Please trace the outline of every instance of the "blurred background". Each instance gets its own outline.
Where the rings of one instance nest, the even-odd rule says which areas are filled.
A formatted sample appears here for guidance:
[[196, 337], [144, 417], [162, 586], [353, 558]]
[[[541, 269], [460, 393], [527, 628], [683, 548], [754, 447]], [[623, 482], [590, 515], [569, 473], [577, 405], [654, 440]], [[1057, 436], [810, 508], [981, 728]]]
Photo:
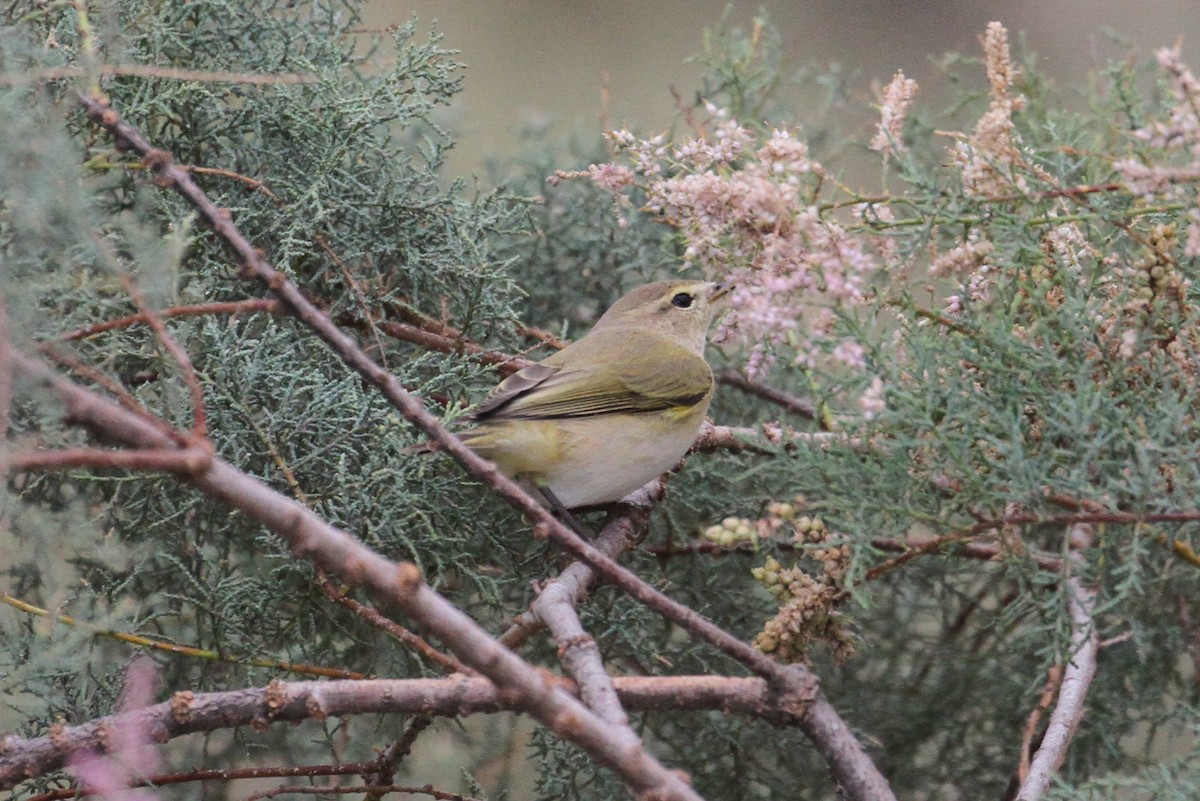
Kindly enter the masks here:
[[703, 49], [703, 31], [718, 24], [726, 13], [730, 24], [749, 29], [755, 16], [764, 11], [780, 31], [787, 60], [793, 67], [839, 65], [858, 100], [872, 102], [872, 82], [885, 85], [898, 68], [921, 84], [917, 106], [942, 98], [946, 85], [937, 64], [946, 52], [979, 55], [978, 36], [990, 20], [999, 20], [1009, 29], [1015, 52], [1037, 53], [1039, 68], [1071, 102], [1086, 103], [1087, 74], [1123, 57], [1148, 58], [1159, 48], [1183, 41], [1184, 60], [1200, 70], [1200, 0], [1007, 0], [1003, 2], [819, 0], [728, 3], [724, 0], [683, 0], [575, 2], [568, 0], [428, 0], [424, 2], [377, 0], [369, 5], [366, 22], [369, 28], [403, 22], [415, 16], [422, 32], [434, 24], [444, 34], [443, 47], [461, 51], [460, 60], [467, 65], [464, 90], [453, 105], [448, 121], [461, 140], [450, 162], [450, 175], [480, 174], [486, 157], [510, 154], [522, 125], [547, 124], [559, 132], [589, 132], [628, 124], [635, 133], [648, 134], [666, 129], [674, 117], [673, 87], [690, 100], [703, 70], [685, 60]]

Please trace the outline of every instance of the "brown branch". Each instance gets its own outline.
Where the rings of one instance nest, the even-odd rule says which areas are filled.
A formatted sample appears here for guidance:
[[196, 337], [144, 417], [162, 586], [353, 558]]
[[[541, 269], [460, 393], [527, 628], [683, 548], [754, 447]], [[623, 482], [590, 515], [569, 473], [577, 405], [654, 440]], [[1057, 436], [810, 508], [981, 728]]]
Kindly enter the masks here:
[[50, 343], [42, 343], [38, 350], [59, 365], [65, 366], [109, 392], [121, 406], [150, 422], [179, 445], [186, 445], [186, 439], [171, 426], [155, 415], [131, 394], [117, 381], [108, 377], [99, 370], [84, 362], [73, 354], [65, 352]]
[[[426, 714], [443, 718], [522, 710], [521, 701], [512, 693], [501, 691], [487, 679], [461, 676], [438, 679], [392, 679], [285, 682], [276, 680], [264, 687], [207, 693], [176, 692], [169, 701], [76, 725], [56, 725], [48, 735], [26, 738], [10, 735], [0, 740], [0, 789], [10, 789], [22, 782], [60, 768], [71, 753], [87, 749], [104, 752], [107, 733], [118, 727], [139, 727], [160, 743], [188, 734], [249, 726], [260, 733], [273, 724], [365, 714]], [[632, 710], [721, 711], [761, 718], [776, 723], [794, 722], [794, 715], [761, 678], [706, 676], [618, 677], [613, 682], [623, 705]], [[179, 782], [214, 778], [226, 771], [204, 771], [181, 775]], [[551, 680], [556, 692], [575, 692], [571, 681]], [[311, 768], [270, 769], [298, 771], [294, 774], [277, 773], [263, 775], [323, 775]], [[376, 762], [356, 764], [348, 773], [360, 774], [376, 767]]]
[[[557, 521], [535, 498], [464, 444], [448, 430], [283, 275], [274, 269], [233, 224], [228, 213], [217, 208], [185, 171], [175, 165], [169, 153], [154, 148], [103, 101], [83, 91], [78, 95], [90, 118], [110, 132], [118, 146], [135, 151], [154, 172], [161, 183], [177, 190], [197, 211], [199, 215], [235, 253], [246, 274], [262, 280], [281, 301], [349, 366], [460, 464], [533, 522], [536, 535], [548, 537], [630, 596], [772, 682], [778, 692], [800, 711], [809, 705], [814, 714], [803, 716], [801, 726], [824, 756], [838, 782], [856, 799], [893, 799], [890, 787], [844, 722], [821, 696], [817, 677], [804, 666], [779, 663], [687, 607], [667, 597]], [[574, 722], [559, 717], [571, 704], [523, 676], [526, 664], [485, 637], [466, 616], [420, 582], [416, 566], [404, 566], [400, 587], [395, 586], [385, 561], [364, 547], [374, 564], [360, 575], [331, 559], [349, 556], [331, 528], [314, 516], [305, 525], [307, 537], [295, 532], [287, 538], [304, 554], [385, 596], [435, 631], [467, 662], [506, 687], [520, 687], [531, 713], [561, 736], [569, 736], [596, 760], [613, 768], [634, 788], [664, 792], [677, 797], [695, 797], [694, 792], [647, 755], [617, 758], [613, 742], [626, 740], [578, 705], [589, 725], [577, 728]], [[481, 658], [475, 647], [496, 655], [492, 662]], [[203, 488], [205, 479], [192, 480]], [[275, 525], [291, 526], [280, 519]]]
[[[614, 727], [595, 716], [580, 703], [547, 681], [542, 673], [494, 641], [477, 623], [424, 583], [415, 564], [390, 562], [345, 532], [334, 527], [298, 503], [279, 494], [260, 481], [215, 457], [204, 472], [180, 475], [198, 489], [223, 502], [282, 537], [298, 555], [354, 585], [364, 587], [384, 603], [393, 604], [435, 634], [465, 662], [491, 679], [513, 701], [513, 706], [531, 715], [563, 738], [576, 743], [599, 764], [610, 768], [637, 792], [660, 793], [663, 799], [699, 799], [681, 777], [656, 761], [629, 730]], [[58, 376], [47, 367], [16, 352], [10, 352], [15, 367], [55, 391], [64, 401], [67, 415], [133, 447], [144, 449], [171, 447], [172, 439], [142, 418]]]
[[880, 550], [893, 551], [916, 555], [946, 552], [952, 555], [987, 561], [992, 561], [1015, 556], [1032, 560], [1039, 568], [1052, 572], [1062, 572], [1062, 561], [1056, 557], [1027, 548], [1019, 553], [1000, 544], [965, 540], [954, 537], [924, 537], [915, 535], [902, 539], [878, 537], [871, 540], [872, 545]]
[[111, 266], [119, 275], [126, 291], [162, 346], [175, 361], [181, 372], [185, 383], [191, 396], [193, 421], [191, 436], [197, 440], [201, 440], [207, 436], [206, 412], [202, 387], [189, 355], [172, 336], [155, 310], [146, 303], [143, 293], [120, 263], [110, 244], [94, 233], [91, 238], [104, 255]]
[[487, 350], [478, 345], [465, 340], [430, 331], [412, 324], [393, 321], [380, 321], [376, 324], [380, 330], [393, 338], [419, 345], [429, 350], [445, 353], [463, 353], [483, 363], [500, 367], [504, 373], [516, 372], [532, 363], [528, 359], [498, 351]]
[[776, 453], [768, 445], [790, 451], [796, 449], [798, 442], [817, 447], [827, 447], [834, 443], [840, 443], [852, 448], [863, 448], [863, 441], [859, 438], [851, 437], [839, 432], [802, 432], [774, 423], [767, 423], [758, 428], [716, 425], [706, 419], [688, 453], [722, 450], [734, 452], [746, 451], [768, 455]]
[[1061, 665], [1054, 665], [1049, 669], [1046, 683], [1038, 703], [1031, 712], [1027, 721], [1022, 739], [1020, 759], [1017, 771], [1018, 783], [1024, 783], [1029, 775], [1030, 761], [1034, 748], [1034, 740], [1037, 734], [1041, 718], [1049, 711], [1061, 684], [1063, 672]]
[[716, 380], [724, 385], [733, 387], [773, 403], [790, 412], [810, 420], [817, 420], [818, 414], [816, 407], [809, 402], [752, 379], [737, 370], [729, 368], [718, 371], [715, 375]]
[[[142, 781], [131, 784], [130, 788], [150, 786], [154, 787], [219, 779], [223, 781], [270, 778], [351, 775], [364, 775], [371, 769], [375, 761], [332, 765], [326, 764], [290, 767], [269, 767], [195, 770], [183, 773], [161, 774], [150, 776]], [[98, 791], [80, 787], [67, 787], [30, 796], [26, 801], [61, 801], [95, 795]]]
[[1094, 618], [1097, 591], [1085, 587], [1078, 574], [1083, 566], [1082, 552], [1091, 546], [1094, 534], [1092, 527], [1086, 524], [1073, 524], [1068, 528], [1069, 560], [1074, 573], [1066, 578], [1065, 586], [1071, 630], [1069, 659], [1063, 671], [1056, 707], [1051, 714], [1039, 747], [1030, 764], [1026, 777], [1021, 782], [1016, 801], [1039, 801], [1044, 795], [1054, 775], [1064, 762], [1069, 745], [1082, 719], [1088, 691], [1095, 673], [1099, 639]]
[[478, 673], [456, 659], [437, 650], [423, 638], [384, 616], [376, 610], [355, 600], [346, 593], [338, 590], [321, 572], [318, 579], [319, 586], [328, 598], [338, 604], [344, 606], [365, 620], [371, 623], [441, 667], [448, 673], [464, 673], [468, 675], [478, 675]]
[[322, 786], [300, 785], [287, 785], [247, 795], [242, 801], [259, 801], [287, 794], [320, 795], [341, 795], [366, 793], [366, 798], [378, 798], [390, 793], [398, 793], [427, 795], [440, 801], [484, 801], [476, 797], [436, 789], [431, 785], [417, 786], [385, 785], [373, 783], [361, 786], [326, 785]]
[[68, 448], [40, 451], [29, 451], [12, 454], [9, 458], [10, 469], [27, 471], [42, 470], [64, 470], [81, 468], [108, 469], [126, 469], [142, 471], [190, 474], [204, 472], [212, 457], [211, 449], [198, 444], [184, 449], [171, 448], [151, 449], [111, 450], [92, 448]]
[[[434, 717], [425, 713], [415, 716], [401, 737], [390, 744], [380, 755], [369, 773], [363, 773], [366, 780], [373, 785], [388, 785], [393, 781], [395, 771], [402, 759], [409, 754], [418, 736], [433, 723]], [[368, 792], [363, 801], [378, 801], [382, 794]]]
[[[270, 298], [261, 298], [227, 302], [219, 302], [184, 305], [158, 310], [157, 315], [162, 318], [167, 318], [224, 314], [232, 315], [265, 312], [273, 314], [280, 314], [284, 313], [278, 300]], [[147, 322], [147, 316], [143, 311], [133, 314], [95, 324], [70, 331], [59, 338], [64, 341], [73, 341], [87, 338], [98, 334]]]
[[185, 169], [194, 174], [203, 174], [229, 178], [245, 184], [254, 190], [275, 201], [279, 201], [278, 197], [264, 182], [227, 169], [187, 165], [181, 165]]
[[[1027, 548], [1019, 554], [996, 543], [972, 541], [961, 535], [951, 535], [940, 537], [928, 537], [913, 535], [906, 538], [875, 537], [870, 540], [871, 545], [878, 550], [901, 553], [901, 557], [884, 562], [869, 570], [866, 576], [867, 580], [874, 580], [891, 568], [918, 556], [936, 553], [986, 561], [995, 561], [1010, 556], [1018, 556], [1030, 559], [1040, 568], [1052, 572], [1061, 572], [1062, 560]], [[754, 553], [761, 549], [761, 543], [769, 543], [770, 547], [782, 550], [796, 550], [800, 548], [791, 537], [783, 538], [761, 538], [759, 547], [749, 542], [724, 545], [707, 541], [697, 541], [671, 546], [650, 546], [644, 550], [657, 557], [665, 559], [680, 556], [702, 555], [725, 556], [740, 553]]]

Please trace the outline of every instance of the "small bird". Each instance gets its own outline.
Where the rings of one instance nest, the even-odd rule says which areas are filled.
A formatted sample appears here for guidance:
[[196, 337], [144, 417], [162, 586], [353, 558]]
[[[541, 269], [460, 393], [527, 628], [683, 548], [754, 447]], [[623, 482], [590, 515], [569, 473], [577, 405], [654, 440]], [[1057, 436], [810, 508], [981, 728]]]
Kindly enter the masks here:
[[713, 375], [703, 355], [715, 303], [731, 290], [730, 285], [694, 280], [668, 280], [641, 286], [623, 296], [601, 316], [587, 335], [545, 359], [501, 381], [472, 414], [477, 427], [461, 434], [463, 441], [478, 454], [495, 462], [503, 473], [540, 491], [553, 507], [564, 510], [616, 501], [673, 467], [693, 443], [707, 411], [714, 387]]

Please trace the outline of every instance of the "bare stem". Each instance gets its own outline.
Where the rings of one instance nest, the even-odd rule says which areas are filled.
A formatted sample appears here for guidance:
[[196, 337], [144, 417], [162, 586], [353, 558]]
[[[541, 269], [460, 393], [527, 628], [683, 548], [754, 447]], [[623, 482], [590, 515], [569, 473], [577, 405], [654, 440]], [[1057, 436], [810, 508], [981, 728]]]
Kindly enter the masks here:
[[[1040, 745], [1030, 764], [1027, 775], [1021, 783], [1017, 797], [1018, 801], [1040, 801], [1049, 787], [1052, 778], [1064, 762], [1069, 745], [1082, 719], [1088, 691], [1096, 670], [1099, 639], [1093, 615], [1096, 601], [1096, 590], [1085, 587], [1077, 572], [1067, 577], [1065, 587], [1071, 631], [1071, 653], [1063, 672], [1056, 705], [1050, 717]], [[1068, 530], [1070, 564], [1078, 570], [1083, 564], [1081, 552], [1091, 545], [1093, 534], [1092, 526], [1085, 524], [1073, 524]]]
[[[0, 790], [60, 768], [69, 754], [82, 749], [104, 750], [106, 734], [118, 727], [140, 727], [160, 743], [187, 734], [251, 726], [260, 731], [272, 724], [363, 714], [425, 714], [441, 717], [457, 717], [522, 709], [516, 695], [502, 691], [486, 679], [460, 676], [437, 679], [397, 679], [272, 682], [265, 687], [206, 693], [177, 692], [169, 701], [76, 725], [57, 725], [46, 736], [25, 738], [9, 735], [0, 741]], [[792, 719], [788, 710], [777, 703], [766, 682], [760, 678], [708, 676], [620, 677], [613, 681], [622, 704], [631, 710], [715, 710], [764, 718], [780, 724]], [[276, 769], [271, 775], [324, 775], [315, 767]], [[182, 781], [221, 778], [227, 771], [205, 771], [183, 775]], [[362, 774], [378, 768], [376, 761], [357, 765], [350, 773]], [[557, 692], [574, 692], [572, 683], [555, 679], [554, 686]]]

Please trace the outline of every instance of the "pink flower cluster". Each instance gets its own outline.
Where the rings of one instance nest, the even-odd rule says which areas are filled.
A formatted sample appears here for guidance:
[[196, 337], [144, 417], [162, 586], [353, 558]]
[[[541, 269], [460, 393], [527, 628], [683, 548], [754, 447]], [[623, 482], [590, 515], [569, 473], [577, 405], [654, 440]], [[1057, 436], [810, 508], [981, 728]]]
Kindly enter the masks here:
[[1026, 190], [1026, 183], [1017, 170], [1025, 164], [1019, 149], [1012, 115], [1024, 107], [1026, 98], [1011, 91], [1017, 71], [1011, 59], [1006, 30], [1000, 22], [989, 22], [982, 41], [992, 97], [988, 110], [978, 121], [973, 134], [956, 143], [951, 152], [960, 169], [964, 192], [979, 196], [996, 196]]
[[[783, 354], [796, 364], [811, 366], [827, 351], [816, 341], [830, 332], [833, 306], [862, 302], [867, 279], [877, 268], [876, 260], [856, 237], [815, 205], [821, 166], [811, 159], [806, 143], [791, 130], [777, 129], [762, 138], [710, 103], [709, 130], [672, 147], [662, 136], [643, 141], [624, 129], [608, 135], [616, 147], [628, 155], [647, 195], [646, 211], [662, 216], [685, 236], [684, 266], [697, 268], [710, 277], [733, 281], [737, 287], [730, 300], [734, 312], [719, 325], [715, 340], [741, 342], [749, 347], [747, 370], [753, 375], [763, 372]], [[862, 351], [839, 342], [833, 360], [856, 369], [863, 366]]]
[[[1174, 101], [1169, 118], [1165, 120], [1153, 120], [1134, 133], [1135, 137], [1164, 152], [1166, 162], [1176, 156], [1173, 163], [1154, 163], [1142, 157], [1133, 157], [1117, 160], [1113, 166], [1122, 176], [1129, 191], [1150, 198], [1154, 196], [1183, 196], [1182, 187], [1200, 182], [1200, 81], [1182, 61], [1180, 46], [1161, 49], [1157, 54], [1158, 63], [1167, 73]], [[1200, 210], [1191, 209], [1184, 254], [1192, 258], [1200, 255]]]
[[891, 154], [906, 152], [907, 148], [902, 139], [902, 128], [918, 87], [917, 81], [905, 77], [903, 71], [898, 71], [883, 92], [883, 101], [880, 107], [880, 119], [877, 132], [870, 144], [871, 149], [883, 153], [885, 157]]

